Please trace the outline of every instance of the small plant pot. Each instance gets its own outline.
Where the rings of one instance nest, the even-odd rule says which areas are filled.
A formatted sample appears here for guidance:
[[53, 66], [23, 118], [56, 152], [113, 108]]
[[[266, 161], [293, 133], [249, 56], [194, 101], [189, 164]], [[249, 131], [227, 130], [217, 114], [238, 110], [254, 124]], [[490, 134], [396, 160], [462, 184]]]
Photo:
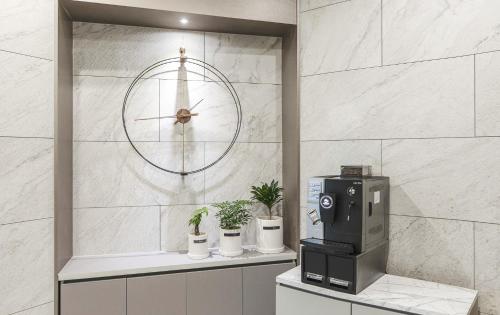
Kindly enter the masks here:
[[263, 253], [279, 253], [284, 250], [283, 239], [283, 221], [282, 217], [274, 216], [270, 219], [266, 216], [262, 216], [257, 218], [257, 251]]
[[220, 229], [220, 253], [222, 256], [226, 256], [230, 257], [237, 256], [241, 255], [243, 253], [241, 235], [241, 229], [228, 230], [224, 229]]
[[209, 257], [208, 241], [208, 237], [207, 233], [200, 233], [200, 235], [196, 235], [191, 232], [188, 236], [188, 257], [192, 259], [203, 259]]

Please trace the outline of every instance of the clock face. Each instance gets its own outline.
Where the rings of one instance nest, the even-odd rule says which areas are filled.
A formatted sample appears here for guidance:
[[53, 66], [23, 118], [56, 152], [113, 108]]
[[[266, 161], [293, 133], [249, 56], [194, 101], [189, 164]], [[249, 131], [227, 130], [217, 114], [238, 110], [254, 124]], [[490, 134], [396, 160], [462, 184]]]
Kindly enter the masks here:
[[[202, 61], [188, 58], [181, 53], [181, 57], [165, 59], [147, 68], [132, 82], [125, 96], [122, 111], [123, 126], [128, 139], [134, 150], [146, 161], [158, 169], [171, 173], [186, 175], [200, 172], [214, 165], [224, 158], [231, 149], [238, 136], [241, 127], [242, 115], [238, 96], [234, 88], [220, 71]], [[146, 88], [148, 95], [156, 93], [157, 104], [148, 97], [148, 103], [143, 96]], [[216, 143], [217, 145], [206, 146], [207, 143]], [[212, 151], [207, 152], [207, 147]]]

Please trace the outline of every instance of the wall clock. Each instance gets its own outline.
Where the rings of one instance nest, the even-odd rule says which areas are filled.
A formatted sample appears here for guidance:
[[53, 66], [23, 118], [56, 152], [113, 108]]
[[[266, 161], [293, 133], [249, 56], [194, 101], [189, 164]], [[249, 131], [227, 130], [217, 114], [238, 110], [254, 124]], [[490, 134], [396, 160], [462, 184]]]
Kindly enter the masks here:
[[[149, 164], [162, 171], [183, 176], [201, 172], [215, 165], [223, 159], [233, 147], [241, 130], [242, 114], [240, 100], [235, 89], [224, 74], [213, 66], [203, 61], [185, 56], [185, 48], [180, 48], [180, 56], [161, 60], [144, 69], [132, 82], [127, 90], [123, 101], [122, 112], [122, 122], [126, 137], [128, 141], [136, 153]], [[144, 104], [136, 95], [142, 95], [139, 91], [144, 84], [153, 80], [160, 82], [159, 104], [157, 112], [143, 110]], [[141, 141], [141, 132], [152, 126], [158, 129], [158, 139], [151, 141]], [[216, 143], [217, 150], [210, 152], [213, 154], [206, 154], [205, 143]], [[203, 155], [203, 162], [199, 157], [196, 163], [191, 160]], [[202, 154], [194, 151], [204, 150]], [[168, 146], [169, 150], [161, 149]]]

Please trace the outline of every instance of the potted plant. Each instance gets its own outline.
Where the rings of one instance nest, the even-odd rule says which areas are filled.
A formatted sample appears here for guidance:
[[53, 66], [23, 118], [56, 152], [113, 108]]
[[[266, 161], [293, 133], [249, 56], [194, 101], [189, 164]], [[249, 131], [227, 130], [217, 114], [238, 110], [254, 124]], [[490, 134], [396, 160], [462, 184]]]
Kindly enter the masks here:
[[237, 256], [242, 254], [241, 227], [247, 224], [252, 218], [250, 210], [251, 201], [247, 200], [238, 200], [234, 201], [227, 201], [214, 204], [214, 207], [218, 208], [216, 216], [219, 221], [220, 231], [220, 253], [224, 256]]
[[194, 231], [188, 234], [188, 257], [195, 259], [203, 259], [209, 256], [208, 244], [208, 240], [207, 233], [200, 232], [199, 227], [201, 223], [203, 215], [208, 216], [208, 208], [206, 207], [196, 209], [189, 220], [189, 225], [194, 227]]
[[251, 188], [252, 200], [255, 200], [263, 204], [267, 208], [268, 212], [266, 216], [261, 216], [257, 217], [257, 251], [264, 253], [278, 253], [284, 251], [283, 238], [283, 219], [279, 215], [273, 216], [272, 208], [282, 200], [282, 193], [283, 189], [276, 180], [272, 180], [270, 184], [265, 183], [260, 186], [252, 186]]

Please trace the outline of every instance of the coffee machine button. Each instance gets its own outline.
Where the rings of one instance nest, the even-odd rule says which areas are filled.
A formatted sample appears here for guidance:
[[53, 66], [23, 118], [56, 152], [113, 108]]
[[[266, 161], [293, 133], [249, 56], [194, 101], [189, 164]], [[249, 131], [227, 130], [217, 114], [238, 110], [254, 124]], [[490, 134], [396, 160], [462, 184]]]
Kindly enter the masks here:
[[351, 187], [348, 188], [347, 192], [349, 196], [354, 196], [356, 192], [356, 189], [355, 188], [351, 186]]
[[333, 198], [331, 196], [325, 195], [321, 197], [320, 202], [321, 206], [325, 209], [329, 209], [332, 208], [333, 204]]

